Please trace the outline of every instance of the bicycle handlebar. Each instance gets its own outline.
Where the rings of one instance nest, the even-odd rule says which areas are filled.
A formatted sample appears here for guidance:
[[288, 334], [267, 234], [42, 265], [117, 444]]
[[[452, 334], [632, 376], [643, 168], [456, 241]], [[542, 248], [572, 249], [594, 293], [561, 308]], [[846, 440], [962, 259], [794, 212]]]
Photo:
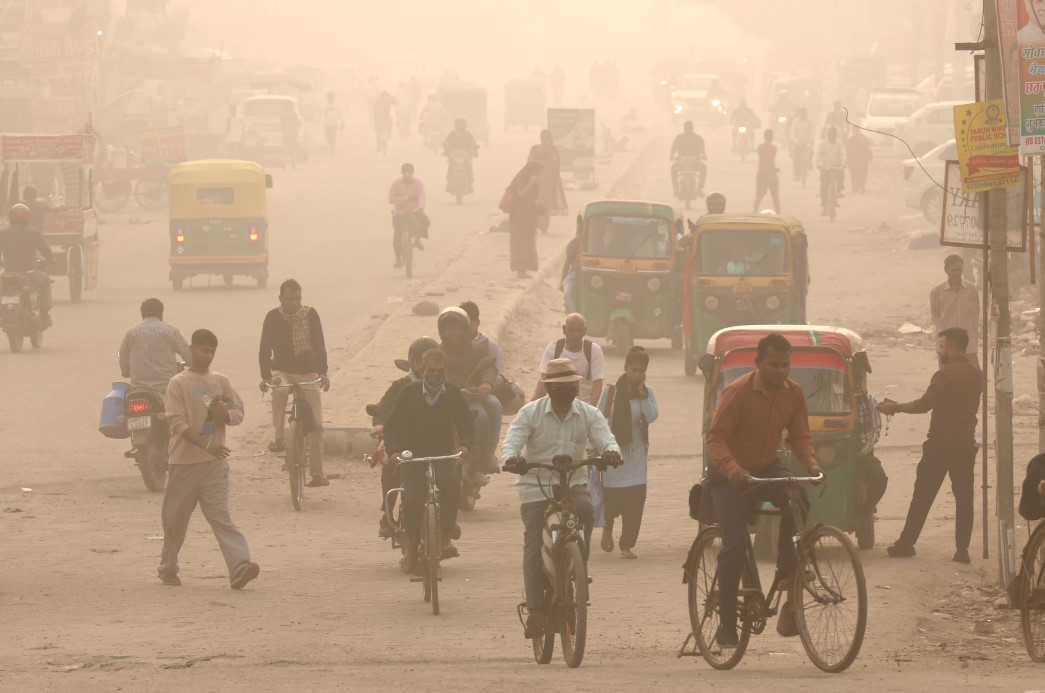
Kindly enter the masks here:
[[399, 463], [424, 463], [453, 460], [460, 461], [463, 459], [463, 452], [458, 452], [451, 455], [414, 458], [410, 451], [404, 451], [399, 454]]
[[819, 475], [810, 477], [781, 477], [761, 478], [750, 476], [747, 477], [751, 483], [770, 483], [793, 482], [819, 482], [825, 480], [825, 475], [821, 472]]
[[[502, 468], [507, 473], [524, 474], [533, 469], [544, 469], [554, 472], [573, 471], [581, 467], [591, 465], [604, 471], [606, 467], [618, 467], [624, 462], [619, 456], [611, 460], [601, 456], [590, 458], [575, 462], [566, 455], [553, 457], [553, 464], [531, 463], [520, 457], [512, 458], [506, 461]], [[555, 460], [565, 458], [570, 460], [569, 464], [562, 462], [555, 464]]]
[[305, 381], [297, 383], [285, 383], [287, 384], [271, 382], [266, 385], [271, 389], [284, 388], [291, 388], [302, 385], [321, 384], [322, 382], [322, 377], [319, 377], [311, 381]]

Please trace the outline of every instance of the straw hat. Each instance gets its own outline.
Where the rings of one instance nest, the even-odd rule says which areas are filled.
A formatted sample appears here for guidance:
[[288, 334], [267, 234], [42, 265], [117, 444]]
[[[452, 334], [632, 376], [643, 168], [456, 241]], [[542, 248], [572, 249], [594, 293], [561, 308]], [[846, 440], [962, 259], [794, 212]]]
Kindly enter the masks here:
[[573, 362], [568, 358], [559, 358], [548, 361], [542, 380], [545, 383], [560, 383], [575, 382], [581, 380], [581, 376], [574, 368]]

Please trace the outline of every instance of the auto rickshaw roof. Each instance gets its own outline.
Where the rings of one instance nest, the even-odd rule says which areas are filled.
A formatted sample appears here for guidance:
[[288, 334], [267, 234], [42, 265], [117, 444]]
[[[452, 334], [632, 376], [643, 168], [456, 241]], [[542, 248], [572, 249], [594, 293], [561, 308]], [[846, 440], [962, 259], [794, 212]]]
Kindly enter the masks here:
[[785, 227], [794, 233], [805, 233], [802, 222], [797, 218], [792, 216], [772, 214], [734, 213], [726, 213], [722, 214], [704, 214], [694, 224], [695, 230], [710, 226], [718, 228], [727, 228], [731, 226], [748, 227], [755, 225], [760, 225], [776, 227]]
[[634, 216], [650, 216], [664, 218], [673, 222], [680, 216], [671, 205], [662, 203], [642, 201], [614, 200], [601, 200], [586, 204], [581, 213], [582, 219], [586, 220], [594, 216], [605, 215]]
[[260, 164], [250, 161], [222, 159], [208, 159], [184, 162], [176, 165], [170, 170], [170, 181], [171, 185], [204, 182], [227, 183], [265, 183], [265, 170]]
[[809, 347], [829, 348], [849, 357], [865, 351], [864, 341], [859, 334], [846, 328], [815, 325], [748, 325], [726, 328], [718, 331], [710, 338], [707, 349], [708, 353], [720, 355], [735, 349], [756, 347], [760, 340], [771, 333], [778, 333], [785, 337], [794, 348]]

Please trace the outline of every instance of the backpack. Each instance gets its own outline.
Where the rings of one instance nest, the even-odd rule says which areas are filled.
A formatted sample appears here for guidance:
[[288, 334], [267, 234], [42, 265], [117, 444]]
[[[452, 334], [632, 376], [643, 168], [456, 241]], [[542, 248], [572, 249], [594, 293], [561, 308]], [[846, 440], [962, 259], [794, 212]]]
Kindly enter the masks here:
[[[585, 338], [582, 343], [582, 348], [584, 356], [587, 362], [587, 371], [584, 380], [592, 380], [591, 364], [592, 354], [592, 343], [589, 339]], [[553, 358], [559, 359], [565, 348], [566, 342], [565, 337], [556, 341], [554, 354]]]

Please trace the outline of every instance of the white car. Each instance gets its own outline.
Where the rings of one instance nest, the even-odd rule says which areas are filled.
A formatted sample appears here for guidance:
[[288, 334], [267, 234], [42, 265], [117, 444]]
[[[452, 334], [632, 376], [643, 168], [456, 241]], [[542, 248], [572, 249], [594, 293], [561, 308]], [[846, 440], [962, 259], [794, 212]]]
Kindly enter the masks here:
[[673, 116], [678, 120], [693, 120], [701, 122], [715, 123], [721, 121], [725, 114], [725, 109], [720, 95], [709, 93], [717, 87], [721, 92], [721, 82], [719, 76], [712, 74], [683, 74], [672, 88], [671, 97]]
[[896, 135], [905, 141], [907, 146], [896, 140], [894, 148], [900, 153], [909, 155], [908, 145], [915, 156], [921, 156], [940, 144], [952, 138], [954, 134], [953, 108], [967, 102], [959, 101], [943, 101], [928, 104], [917, 110], [905, 121], [897, 124]]
[[933, 224], [939, 224], [942, 212], [944, 176], [947, 160], [957, 160], [956, 140], [951, 139], [932, 149], [918, 159], [912, 158], [903, 161], [904, 193], [905, 201], [909, 207], [921, 209], [926, 220]]
[[[876, 88], [871, 91], [865, 109], [858, 116], [857, 122], [862, 127], [889, 135], [895, 135], [898, 126], [905, 121], [923, 105], [922, 94], [915, 88]], [[894, 141], [892, 137], [886, 137], [869, 133], [872, 146], [891, 149]]]

